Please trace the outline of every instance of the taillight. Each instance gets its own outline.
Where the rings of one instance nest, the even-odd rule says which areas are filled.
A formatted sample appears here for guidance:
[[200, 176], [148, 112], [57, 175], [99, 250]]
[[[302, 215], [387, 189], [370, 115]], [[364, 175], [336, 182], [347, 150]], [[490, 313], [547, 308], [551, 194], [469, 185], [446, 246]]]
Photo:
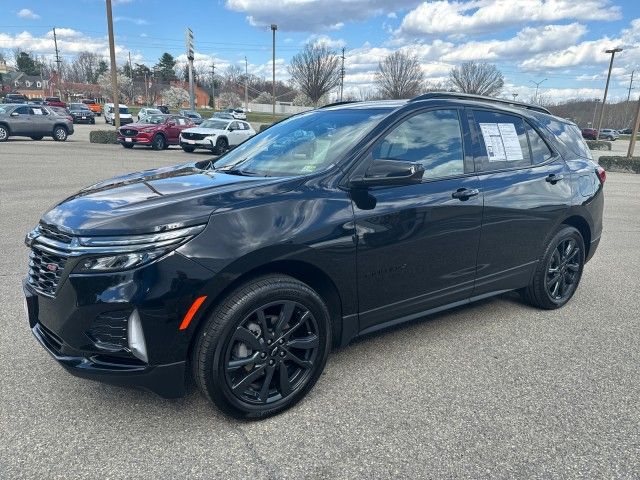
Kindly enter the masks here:
[[600, 166], [599, 165], [596, 169], [596, 175], [597, 175], [599, 179], [601, 184], [604, 184], [606, 180], [606, 172], [604, 168]]

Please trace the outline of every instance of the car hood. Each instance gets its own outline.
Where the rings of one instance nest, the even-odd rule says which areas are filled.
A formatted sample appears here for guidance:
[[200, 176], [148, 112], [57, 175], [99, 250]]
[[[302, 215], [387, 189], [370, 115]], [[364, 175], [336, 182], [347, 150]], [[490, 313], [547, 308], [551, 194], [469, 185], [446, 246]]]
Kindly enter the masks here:
[[134, 173], [104, 181], [86, 188], [59, 203], [42, 216], [41, 223], [55, 230], [74, 235], [120, 235], [149, 233], [207, 222], [211, 214], [220, 208], [231, 208], [236, 204], [256, 198], [288, 191], [299, 183], [298, 179], [237, 176], [203, 169], [211, 162], [205, 161]]
[[227, 130], [201, 127], [196, 127], [194, 128], [189, 128], [182, 131], [182, 133], [190, 133], [210, 135], [218, 135], [223, 133]]
[[143, 123], [136, 122], [132, 123], [128, 123], [124, 128], [129, 129], [133, 128], [134, 129], [140, 130], [151, 129], [156, 129], [163, 126], [161, 125], [163, 124], [155, 124]]

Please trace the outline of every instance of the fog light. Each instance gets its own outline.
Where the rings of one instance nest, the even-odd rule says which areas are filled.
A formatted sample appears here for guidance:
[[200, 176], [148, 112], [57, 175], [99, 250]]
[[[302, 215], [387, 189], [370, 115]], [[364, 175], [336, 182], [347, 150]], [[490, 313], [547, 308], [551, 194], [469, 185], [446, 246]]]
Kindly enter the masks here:
[[139, 315], [136, 309], [134, 310], [128, 320], [128, 342], [129, 348], [133, 355], [145, 362], [148, 362], [148, 358], [146, 348], [143, 332]]

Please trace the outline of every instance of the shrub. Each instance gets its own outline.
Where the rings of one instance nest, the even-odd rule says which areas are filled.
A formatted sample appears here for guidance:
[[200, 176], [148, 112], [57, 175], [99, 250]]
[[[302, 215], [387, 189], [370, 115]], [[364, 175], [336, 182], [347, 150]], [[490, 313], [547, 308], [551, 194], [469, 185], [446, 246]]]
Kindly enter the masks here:
[[271, 126], [273, 125], [271, 124], [261, 124], [259, 128], [259, 132], [257, 133], [261, 133], [262, 132]]
[[586, 140], [587, 145], [590, 150], [606, 150], [611, 151], [612, 147], [611, 142], [607, 141], [597, 140]]
[[640, 173], [640, 157], [612, 156], [602, 156], [598, 159], [598, 163], [607, 171], [625, 173]]
[[90, 143], [107, 144], [117, 144], [117, 130], [96, 130], [90, 132]]

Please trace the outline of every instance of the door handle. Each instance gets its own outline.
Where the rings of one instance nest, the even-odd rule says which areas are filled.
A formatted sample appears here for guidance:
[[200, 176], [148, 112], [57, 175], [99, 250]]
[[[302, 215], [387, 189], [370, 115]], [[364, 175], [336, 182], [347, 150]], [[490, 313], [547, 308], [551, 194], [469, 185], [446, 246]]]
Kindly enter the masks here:
[[564, 176], [561, 174], [549, 174], [546, 178], [545, 180], [553, 185], [562, 180], [563, 180]]
[[452, 198], [455, 198], [464, 201], [471, 197], [476, 196], [480, 193], [478, 189], [459, 188], [459, 189], [452, 193]]

